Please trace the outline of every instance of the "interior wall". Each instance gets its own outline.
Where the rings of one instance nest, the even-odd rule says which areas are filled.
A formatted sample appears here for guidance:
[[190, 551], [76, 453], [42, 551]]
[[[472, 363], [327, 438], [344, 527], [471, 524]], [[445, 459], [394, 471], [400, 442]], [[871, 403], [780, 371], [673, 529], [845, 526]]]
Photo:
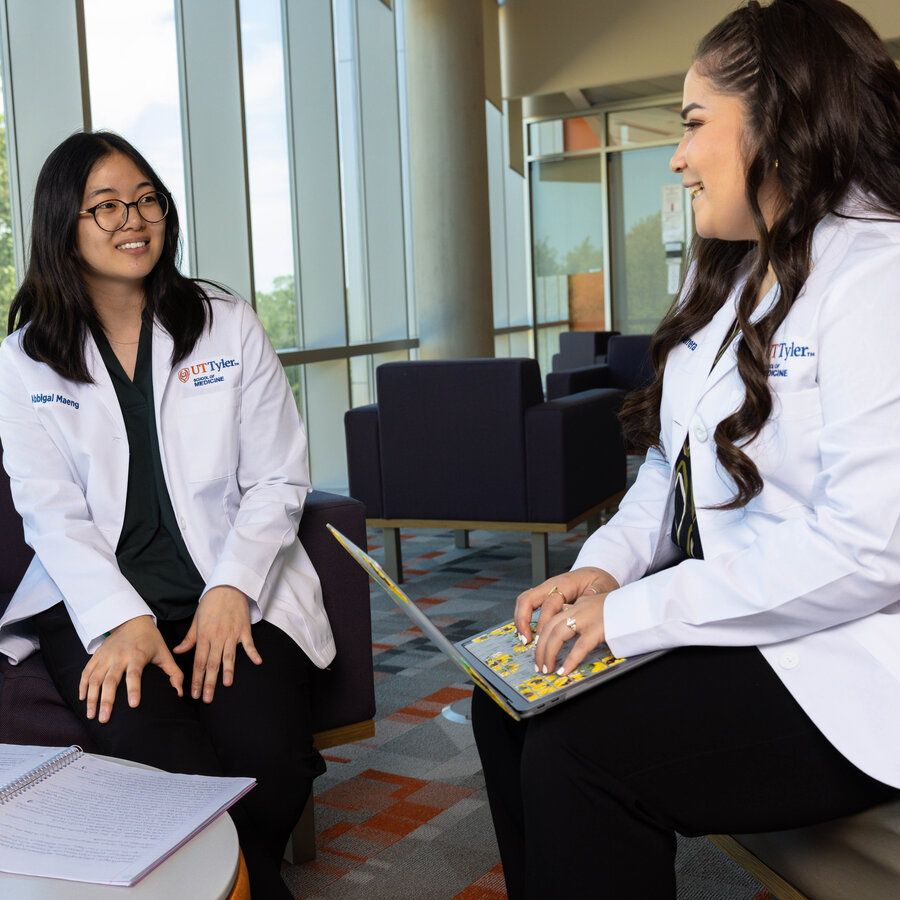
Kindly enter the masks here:
[[[506, 98], [517, 98], [675, 75], [687, 71], [697, 40], [738, 4], [733, 0], [633, 0], [508, 0], [500, 9], [501, 38], [503, 46], [503, 90]], [[850, 5], [864, 16], [885, 40], [900, 38], [900, 4], [895, 0], [851, 0]]]

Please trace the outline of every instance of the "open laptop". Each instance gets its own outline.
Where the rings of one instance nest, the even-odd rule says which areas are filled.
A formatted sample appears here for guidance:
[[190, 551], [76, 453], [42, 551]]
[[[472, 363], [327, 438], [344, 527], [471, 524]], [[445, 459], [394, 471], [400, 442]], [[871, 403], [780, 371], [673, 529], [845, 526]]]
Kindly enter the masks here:
[[540, 713], [554, 705], [613, 678], [649, 661], [667, 651], [659, 651], [627, 659], [615, 657], [606, 644], [602, 644], [589, 654], [580, 666], [567, 676], [561, 677], [554, 673], [543, 675], [534, 672], [534, 642], [523, 645], [518, 639], [513, 620], [452, 644], [440, 630], [385, 572], [378, 562], [329, 524], [328, 528], [342, 545], [437, 647], [462, 670], [471, 681], [483, 690], [509, 714], [517, 720]]

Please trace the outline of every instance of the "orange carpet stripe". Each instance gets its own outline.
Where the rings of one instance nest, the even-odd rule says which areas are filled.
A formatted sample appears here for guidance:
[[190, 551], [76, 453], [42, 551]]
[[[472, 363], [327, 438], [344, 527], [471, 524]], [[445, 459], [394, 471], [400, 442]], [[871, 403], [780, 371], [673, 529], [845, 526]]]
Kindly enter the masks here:
[[441, 808], [407, 801], [401, 801], [388, 808], [387, 812], [393, 815], [403, 818], [417, 821], [419, 824], [429, 821], [443, 811]]
[[423, 698], [421, 700], [436, 703], [445, 704], [452, 703], [458, 700], [466, 698], [472, 695], [473, 688], [469, 687], [465, 688], [445, 687]]

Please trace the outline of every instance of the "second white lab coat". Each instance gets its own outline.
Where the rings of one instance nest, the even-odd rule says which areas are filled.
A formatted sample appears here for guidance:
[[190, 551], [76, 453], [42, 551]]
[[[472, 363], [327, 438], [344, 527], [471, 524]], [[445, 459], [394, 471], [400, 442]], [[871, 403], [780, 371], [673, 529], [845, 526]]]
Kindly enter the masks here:
[[[605, 622], [609, 645], [622, 656], [687, 645], [756, 646], [811, 719], [842, 754], [873, 778], [900, 787], [900, 344], [900, 222], [852, 221], [830, 215], [816, 228], [812, 272], [770, 347], [769, 381], [774, 397], [773, 411], [761, 434], [743, 448], [755, 461], [764, 480], [763, 492], [742, 509], [723, 511], [709, 508], [732, 498], [736, 488], [717, 461], [713, 434], [716, 424], [739, 407], [744, 395], [733, 345], [711, 371], [713, 360], [735, 317], [736, 291], [707, 326], [671, 351], [666, 367], [661, 408], [662, 453], [651, 451], [615, 517], [586, 541], [575, 565], [594, 565], [609, 571], [623, 586], [606, 599]], [[674, 462], [688, 433], [698, 525], [705, 557], [665, 568], [678, 557], [671, 539]], [[761, 315], [775, 297], [775, 288], [754, 315]]]
[[[233, 585], [248, 595], [252, 623], [264, 618], [289, 634], [319, 668], [327, 665], [336, 653], [316, 573], [296, 534], [309, 485], [306, 436], [280, 362], [252, 308], [242, 300], [214, 294], [212, 323], [184, 362], [171, 366], [172, 337], [156, 322], [152, 331], [152, 372], [156, 420], [165, 479], [182, 536], [207, 589], [217, 585]], [[84, 354], [95, 384], [73, 383], [24, 354], [19, 330], [0, 345], [0, 439], [15, 504], [24, 521], [26, 539], [36, 554], [0, 623], [0, 650], [16, 663], [36, 649], [38, 641], [28, 626], [27, 618], [63, 600], [87, 652], [93, 652], [111, 628], [151, 610], [117, 568], [115, 553], [124, 518], [129, 457], [127, 434], [115, 390], [92, 336], [87, 338]]]

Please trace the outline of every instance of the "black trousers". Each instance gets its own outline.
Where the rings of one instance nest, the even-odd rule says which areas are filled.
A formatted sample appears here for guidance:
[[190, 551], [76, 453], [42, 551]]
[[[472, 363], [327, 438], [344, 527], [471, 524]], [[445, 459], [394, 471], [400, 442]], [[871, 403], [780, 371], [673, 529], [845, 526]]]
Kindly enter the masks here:
[[[230, 809], [247, 865], [253, 900], [291, 897], [281, 879], [280, 868], [286, 843], [309, 795], [313, 779], [324, 771], [324, 761], [312, 745], [310, 701], [310, 676], [313, 664], [293, 640], [272, 624], [262, 621], [252, 626], [253, 640], [264, 662], [256, 667], [238, 647], [232, 686], [224, 687], [220, 680], [211, 705], [189, 697], [194, 651], [173, 657], [185, 675], [183, 699], [178, 697], [160, 668], [149, 664], [142, 674], [140, 706], [129, 709], [122, 678], [108, 723], [85, 719], [85, 703], [78, 700], [78, 683], [89, 658], [62, 603], [34, 618], [48, 671], [64, 699], [82, 720], [102, 752], [171, 771], [192, 774], [256, 777], [257, 785]], [[169, 649], [181, 642], [192, 621], [188, 619], [158, 624]]]
[[674, 868], [675, 832], [691, 837], [711, 833], [749, 833], [798, 827], [861, 811], [898, 795], [898, 791], [865, 775], [834, 749], [805, 714], [755, 648], [686, 648], [677, 650], [529, 720], [516, 723], [478, 689], [473, 699], [473, 728], [482, 763], [509, 896], [513, 900], [566, 894], [592, 896], [602, 887], [604, 896], [638, 900], [665, 900], [676, 896]]

